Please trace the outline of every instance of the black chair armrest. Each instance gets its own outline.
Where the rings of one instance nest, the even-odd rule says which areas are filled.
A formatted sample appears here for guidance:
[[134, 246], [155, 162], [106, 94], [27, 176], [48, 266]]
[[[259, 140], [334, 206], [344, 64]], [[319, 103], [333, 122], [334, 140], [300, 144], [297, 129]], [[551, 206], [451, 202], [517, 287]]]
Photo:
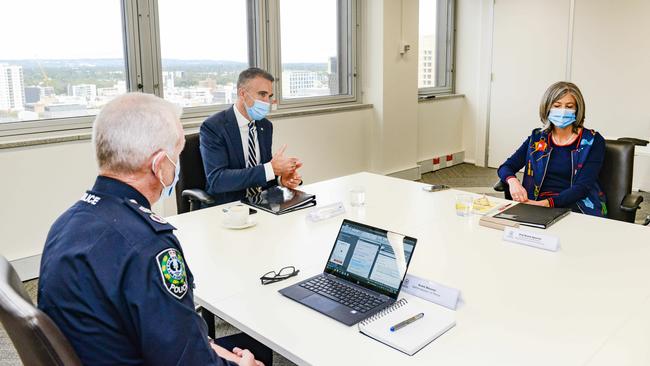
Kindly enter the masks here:
[[631, 193], [625, 196], [622, 201], [620, 206], [621, 210], [628, 212], [635, 212], [638, 208], [639, 210], [640, 205], [644, 198], [640, 195]]
[[509, 184], [500, 180], [499, 180], [494, 184], [493, 188], [495, 191], [502, 192], [509, 190]]
[[650, 141], [641, 139], [628, 137], [624, 137], [616, 139], [619, 141], [631, 142], [632, 143], [635, 145], [640, 146], [644, 146], [648, 145], [649, 142]]
[[189, 199], [191, 203], [191, 201], [197, 201], [201, 203], [209, 205], [215, 203], [214, 199], [203, 190], [201, 189], [187, 189], [182, 191], [182, 197]]

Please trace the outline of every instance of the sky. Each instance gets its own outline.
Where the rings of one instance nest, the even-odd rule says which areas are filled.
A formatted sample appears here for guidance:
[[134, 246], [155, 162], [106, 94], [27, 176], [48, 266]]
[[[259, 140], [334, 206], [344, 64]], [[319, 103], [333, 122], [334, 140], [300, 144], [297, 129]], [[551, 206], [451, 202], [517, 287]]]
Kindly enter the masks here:
[[[0, 26], [0, 32], [3, 36], [0, 42], [0, 59], [36, 59], [117, 58], [123, 58], [123, 44], [120, 2], [116, 0], [16, 0], [5, 2], [2, 7], [4, 16]], [[247, 33], [245, 0], [159, 0], [161, 53], [163, 58], [227, 60], [247, 62]], [[281, 21], [282, 62], [327, 62], [328, 58], [336, 55], [336, 0], [280, 0]]]

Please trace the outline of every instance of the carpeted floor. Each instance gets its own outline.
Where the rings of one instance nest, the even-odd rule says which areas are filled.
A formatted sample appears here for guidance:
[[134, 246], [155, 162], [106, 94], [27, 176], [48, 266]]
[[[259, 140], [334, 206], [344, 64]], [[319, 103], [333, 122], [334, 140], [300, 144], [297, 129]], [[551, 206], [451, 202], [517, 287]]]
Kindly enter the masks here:
[[[502, 197], [502, 193], [496, 192], [491, 188], [497, 180], [496, 169], [476, 167], [470, 164], [462, 164], [429, 173], [423, 175], [421, 181], [430, 184], [446, 184], [446, 185], [477, 193], [485, 193], [494, 196]], [[10, 340], [0, 325], [0, 366], [18, 365], [22, 364]], [[638, 210], [636, 218], [637, 223], [642, 223], [647, 216], [650, 215], [650, 193], [642, 193], [644, 200], [639, 211]], [[222, 320], [217, 319], [216, 328], [217, 336], [224, 336], [239, 332], [238, 330]], [[36, 302], [36, 293], [38, 280], [32, 280], [24, 283], [27, 290], [35, 304]], [[294, 364], [278, 354], [274, 353], [274, 365], [284, 366]]]

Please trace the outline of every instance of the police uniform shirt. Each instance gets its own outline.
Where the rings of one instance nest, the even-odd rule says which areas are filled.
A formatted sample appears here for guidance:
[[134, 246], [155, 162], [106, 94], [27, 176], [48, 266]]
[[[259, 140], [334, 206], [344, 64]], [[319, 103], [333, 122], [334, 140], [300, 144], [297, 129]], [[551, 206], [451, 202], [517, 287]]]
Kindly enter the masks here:
[[206, 324], [195, 311], [193, 299], [193, 279], [179, 243], [173, 233], [174, 227], [152, 212], [146, 198], [132, 187], [115, 179], [99, 176], [93, 188], [56, 221], [49, 232], [42, 257], [38, 293], [38, 307], [52, 318], [70, 342], [84, 364], [140, 365], [144, 364], [167, 365], [223, 365], [231, 363], [219, 358], [209, 345]]

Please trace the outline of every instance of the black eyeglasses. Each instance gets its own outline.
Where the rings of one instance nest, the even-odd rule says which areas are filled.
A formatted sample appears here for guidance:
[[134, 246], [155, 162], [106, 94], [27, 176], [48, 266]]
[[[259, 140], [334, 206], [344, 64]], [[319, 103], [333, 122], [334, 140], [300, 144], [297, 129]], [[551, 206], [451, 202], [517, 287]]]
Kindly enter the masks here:
[[260, 278], [262, 285], [264, 285], [273, 283], [278, 282], [297, 275], [300, 272], [293, 266], [288, 266], [281, 269], [277, 272], [273, 271], [268, 272], [262, 276]]

